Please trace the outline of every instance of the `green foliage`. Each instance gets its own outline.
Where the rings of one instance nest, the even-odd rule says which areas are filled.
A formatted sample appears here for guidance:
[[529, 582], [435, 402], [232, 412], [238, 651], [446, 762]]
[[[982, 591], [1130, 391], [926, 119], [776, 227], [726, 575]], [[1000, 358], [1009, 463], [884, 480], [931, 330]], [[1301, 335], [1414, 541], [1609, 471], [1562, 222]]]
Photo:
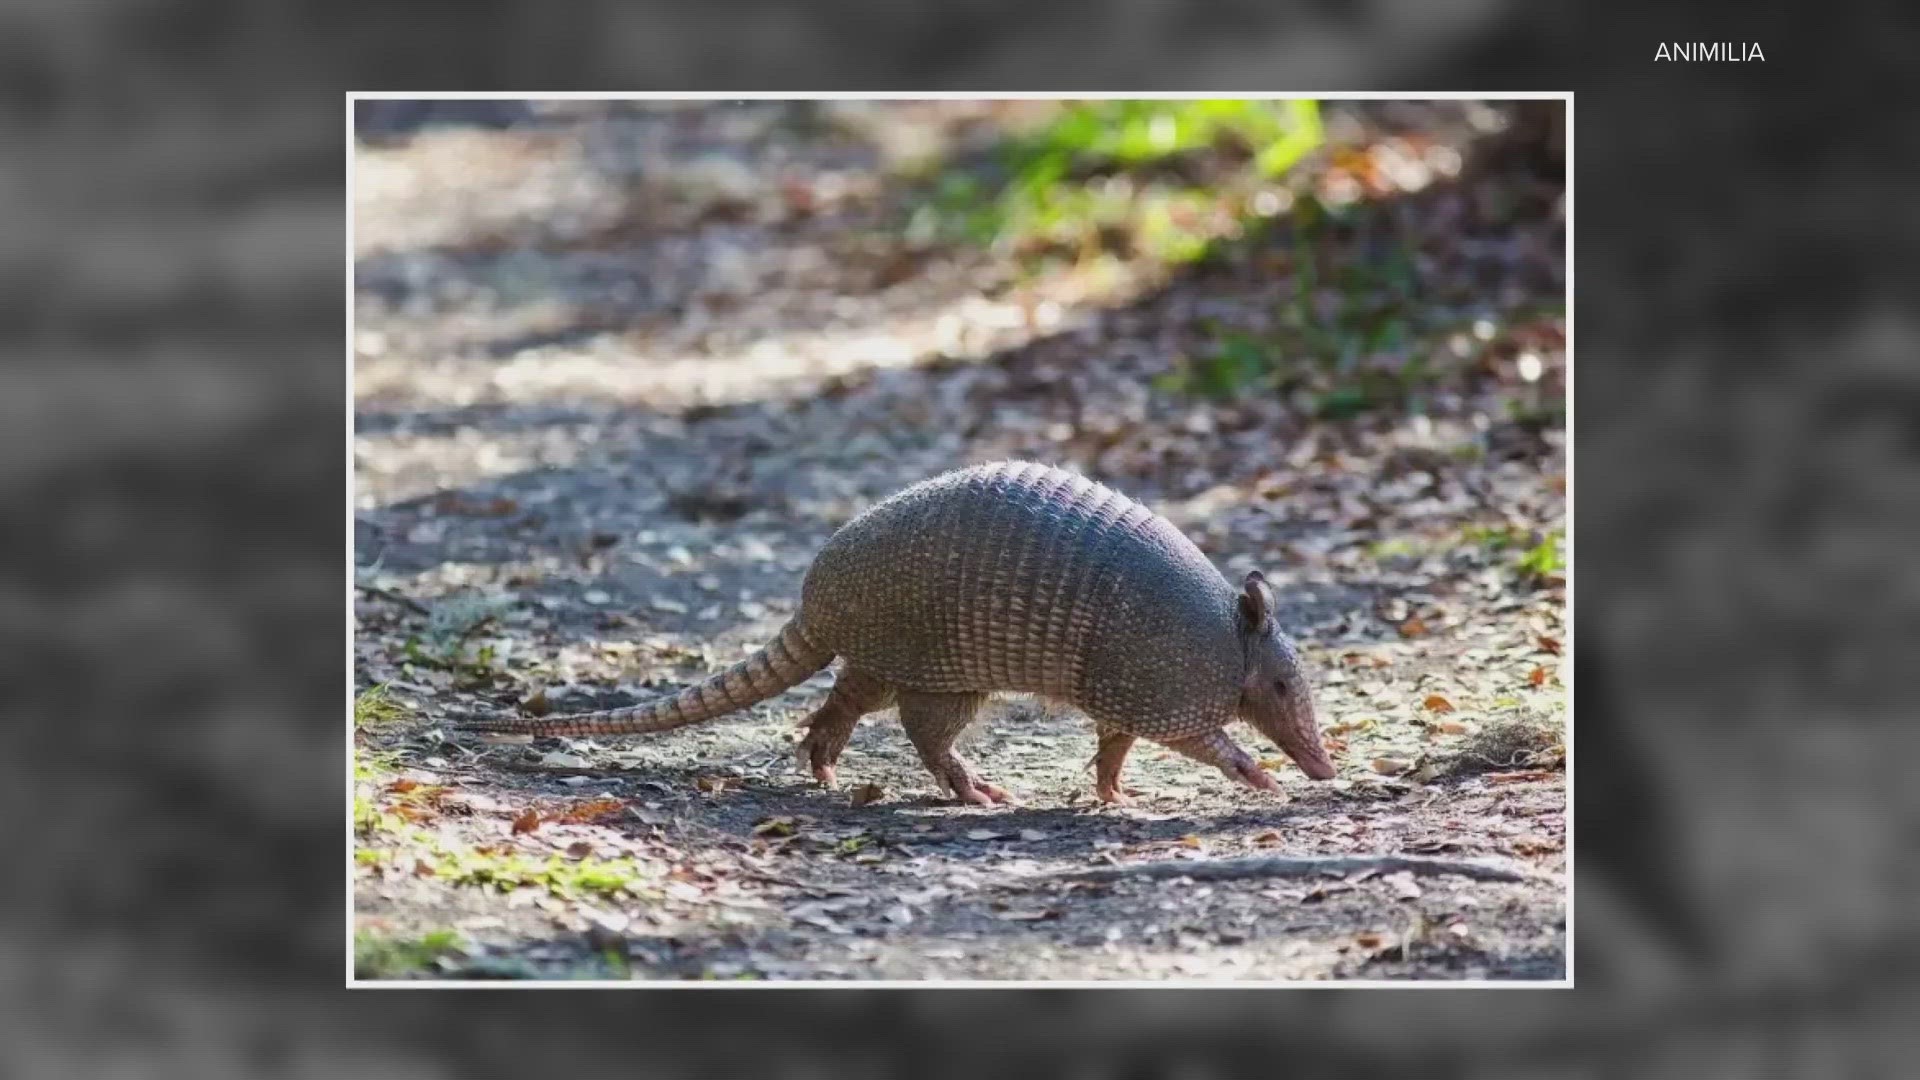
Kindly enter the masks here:
[[1535, 579], [1544, 579], [1564, 572], [1565, 566], [1563, 549], [1564, 543], [1564, 532], [1556, 530], [1521, 556], [1518, 565], [1523, 574]]
[[1467, 543], [1495, 553], [1526, 544], [1529, 536], [1525, 531], [1510, 525], [1491, 526], [1472, 524], [1462, 528], [1462, 539]]
[[[943, 239], [1064, 251], [1083, 258], [1117, 242], [1165, 263], [1190, 263], [1206, 258], [1223, 224], [1219, 208], [1224, 191], [1282, 176], [1323, 140], [1317, 101], [1276, 101], [1208, 100], [1204, 101], [1102, 101], [1071, 104], [1037, 130], [1007, 139], [998, 147], [996, 168], [985, 174], [950, 170], [939, 175], [907, 226], [910, 239]], [[1208, 183], [1179, 182], [1176, 165], [1210, 154], [1220, 159]]]
[[1466, 543], [1484, 549], [1491, 554], [1512, 553], [1512, 564], [1525, 579], [1541, 581], [1564, 572], [1564, 530], [1556, 530], [1536, 540], [1536, 534], [1512, 525], [1487, 526], [1483, 525], [1469, 525], [1462, 530], [1462, 538]]
[[388, 697], [388, 684], [383, 683], [363, 691], [355, 697], [353, 708], [354, 725], [356, 729], [384, 726], [405, 718], [405, 711]]
[[435, 876], [454, 884], [468, 884], [494, 888], [504, 892], [525, 886], [541, 887], [563, 900], [578, 900], [584, 895], [641, 897], [649, 891], [643, 886], [647, 876], [644, 867], [634, 858], [601, 859], [595, 856], [573, 861], [555, 855], [539, 862], [514, 852], [476, 849], [438, 851], [431, 865]]
[[412, 938], [394, 937], [363, 931], [356, 933], [354, 944], [354, 964], [356, 977], [363, 979], [394, 979], [428, 970], [441, 958], [463, 952], [464, 948], [459, 933], [442, 928]]
[[448, 598], [435, 605], [421, 636], [407, 638], [402, 647], [405, 662], [410, 665], [446, 671], [455, 675], [455, 688], [467, 688], [489, 682], [495, 674], [496, 655], [492, 645], [481, 645], [469, 659], [467, 651], [469, 641], [479, 630], [492, 623], [514, 603], [510, 597], [461, 596]]

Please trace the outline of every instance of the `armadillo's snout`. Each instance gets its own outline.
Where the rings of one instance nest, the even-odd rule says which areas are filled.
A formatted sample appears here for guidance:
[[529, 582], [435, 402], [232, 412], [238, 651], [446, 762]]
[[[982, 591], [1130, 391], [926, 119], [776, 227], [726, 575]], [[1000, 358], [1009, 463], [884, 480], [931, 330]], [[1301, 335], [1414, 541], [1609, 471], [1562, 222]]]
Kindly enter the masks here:
[[1293, 758], [1306, 776], [1314, 780], [1329, 780], [1334, 778], [1336, 774], [1335, 768], [1325, 749], [1317, 744], [1317, 740], [1308, 753], [1289, 752], [1289, 756]]
[[1329, 780], [1335, 777], [1336, 769], [1322, 741], [1311, 702], [1296, 696], [1282, 699], [1277, 708], [1263, 714], [1258, 710], [1248, 719], [1295, 762], [1307, 777], [1314, 780]]

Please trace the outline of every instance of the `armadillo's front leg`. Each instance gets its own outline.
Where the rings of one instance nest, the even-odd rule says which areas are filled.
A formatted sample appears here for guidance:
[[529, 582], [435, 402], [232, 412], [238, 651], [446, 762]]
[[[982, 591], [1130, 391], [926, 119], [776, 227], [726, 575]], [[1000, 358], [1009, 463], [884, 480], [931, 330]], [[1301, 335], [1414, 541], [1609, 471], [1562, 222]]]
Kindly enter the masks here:
[[1097, 797], [1103, 802], [1124, 806], [1129, 800], [1120, 783], [1120, 774], [1127, 754], [1137, 740], [1137, 735], [1103, 727], [1099, 729], [1097, 751], [1094, 760]]
[[802, 722], [808, 732], [798, 745], [798, 752], [803, 761], [807, 762], [817, 780], [830, 787], [835, 783], [835, 766], [859, 720], [867, 714], [888, 707], [894, 699], [894, 689], [881, 680], [848, 667], [841, 670], [827, 699]]
[[958, 800], [979, 805], [989, 805], [1010, 800], [1007, 792], [979, 777], [964, 758], [952, 749], [954, 742], [974, 718], [986, 697], [980, 694], [938, 694], [901, 691], [899, 697], [901, 722], [923, 761], [936, 780]]
[[1203, 734], [1175, 740], [1162, 740], [1164, 745], [1186, 756], [1218, 768], [1231, 778], [1258, 790], [1277, 791], [1279, 784], [1220, 728]]

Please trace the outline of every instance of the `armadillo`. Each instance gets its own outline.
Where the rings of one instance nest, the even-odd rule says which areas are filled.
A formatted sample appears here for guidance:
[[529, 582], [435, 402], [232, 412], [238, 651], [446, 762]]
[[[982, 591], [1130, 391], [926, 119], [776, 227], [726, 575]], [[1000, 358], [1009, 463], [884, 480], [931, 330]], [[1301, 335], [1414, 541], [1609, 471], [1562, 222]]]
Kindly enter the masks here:
[[982, 806], [1007, 801], [1007, 792], [980, 776], [954, 744], [992, 693], [1028, 693], [1078, 708], [1096, 724], [1095, 789], [1103, 801], [1124, 802], [1120, 769], [1137, 738], [1148, 738], [1257, 789], [1274, 790], [1277, 782], [1223, 730], [1234, 718], [1245, 720], [1293, 759], [1310, 779], [1330, 779], [1336, 770], [1321, 742], [1310, 688], [1293, 641], [1277, 625], [1271, 588], [1256, 570], [1236, 588], [1177, 527], [1136, 501], [1070, 471], [1031, 462], [999, 462], [950, 472], [908, 487], [849, 520], [827, 541], [804, 576], [799, 609], [770, 643], [726, 670], [677, 694], [620, 709], [568, 716], [487, 718], [467, 723], [468, 730], [546, 735], [603, 736], [666, 731], [738, 711], [792, 687], [840, 659], [833, 689], [805, 721], [799, 753], [819, 781], [833, 785], [836, 764], [860, 718], [893, 705], [918, 755], [945, 794]]

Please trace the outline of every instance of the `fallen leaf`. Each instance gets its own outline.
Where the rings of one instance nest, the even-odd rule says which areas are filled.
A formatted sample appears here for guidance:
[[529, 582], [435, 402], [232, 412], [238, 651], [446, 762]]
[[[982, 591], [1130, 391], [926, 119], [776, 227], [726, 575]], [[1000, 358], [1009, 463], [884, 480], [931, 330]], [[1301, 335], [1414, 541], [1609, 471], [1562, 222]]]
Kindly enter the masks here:
[[895, 904], [885, 910], [882, 915], [889, 921], [902, 926], [910, 924], [914, 918], [913, 912], [904, 904]]
[[568, 858], [574, 860], [582, 860], [592, 854], [594, 847], [590, 841], [580, 840], [572, 843], [565, 849], [565, 853]]
[[627, 805], [624, 800], [607, 796], [602, 796], [573, 805], [562, 812], [555, 820], [571, 824], [590, 824], [625, 811]]
[[1545, 666], [1538, 666], [1533, 669], [1529, 676], [1529, 681], [1533, 686], [1538, 687], [1543, 686], [1548, 679], [1550, 674], [1548, 670]]
[[1280, 843], [1286, 838], [1279, 830], [1269, 829], [1254, 835], [1251, 839], [1253, 843], [1261, 845]]
[[1431, 725], [1432, 729], [1441, 733], [1457, 735], [1468, 733], [1471, 729], [1467, 724], [1456, 721], [1439, 721]]
[[698, 790], [705, 793], [718, 793], [724, 791], [732, 781], [730, 778], [717, 776], [704, 776], [696, 779], [695, 785]]
[[992, 830], [984, 829], [975, 829], [969, 831], [966, 835], [967, 839], [975, 841], [988, 841], [999, 838], [1004, 834]]
[[389, 784], [387, 790], [392, 793], [403, 794], [413, 790], [421, 786], [421, 782], [415, 779], [402, 777]]
[[1362, 948], [1371, 950], [1379, 948], [1384, 943], [1384, 937], [1377, 933], [1367, 932], [1356, 935], [1354, 942]]
[[1192, 849], [1199, 849], [1202, 845], [1202, 839], [1196, 834], [1186, 834], [1179, 839], [1179, 843], [1183, 846]]
[[852, 807], [862, 807], [881, 800], [885, 795], [885, 790], [882, 785], [875, 783], [866, 783], [853, 790], [850, 799]]
[[1396, 898], [1404, 900], [1416, 899], [1423, 895], [1423, 891], [1414, 879], [1412, 873], [1405, 871], [1384, 876], [1382, 880], [1392, 886]]
[[795, 831], [795, 823], [793, 817], [776, 817], [767, 818], [755, 824], [751, 830], [753, 835], [760, 836], [792, 836]]
[[533, 831], [541, 824], [542, 819], [538, 810], [532, 807], [528, 807], [520, 814], [513, 819], [511, 830], [511, 835], [517, 835]]
[[1388, 757], [1378, 757], [1370, 760], [1369, 765], [1372, 770], [1383, 775], [1398, 775], [1412, 768], [1412, 763], [1401, 759]]
[[1562, 651], [1562, 644], [1559, 639], [1545, 635], [1539, 635], [1536, 640], [1540, 648], [1555, 655], [1560, 655]]
[[1412, 616], [1399, 624], [1398, 631], [1403, 637], [1410, 638], [1424, 636], [1428, 631], [1427, 626], [1419, 616]]
[[537, 690], [519, 705], [519, 710], [527, 715], [538, 717], [549, 714], [553, 710], [548, 698], [544, 687]]
[[1438, 694], [1433, 694], [1426, 697], [1423, 704], [1427, 710], [1441, 714], [1453, 712], [1455, 708], [1448, 699]]

